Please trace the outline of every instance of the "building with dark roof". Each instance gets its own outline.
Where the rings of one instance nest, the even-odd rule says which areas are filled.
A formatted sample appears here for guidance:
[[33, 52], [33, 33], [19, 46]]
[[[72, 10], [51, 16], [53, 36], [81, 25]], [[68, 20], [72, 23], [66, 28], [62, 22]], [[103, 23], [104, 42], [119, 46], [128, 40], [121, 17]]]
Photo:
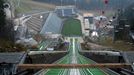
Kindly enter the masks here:
[[19, 71], [17, 65], [19, 64], [23, 64], [25, 60], [27, 54], [25, 53], [0, 53], [0, 75], [13, 75], [18, 73]]

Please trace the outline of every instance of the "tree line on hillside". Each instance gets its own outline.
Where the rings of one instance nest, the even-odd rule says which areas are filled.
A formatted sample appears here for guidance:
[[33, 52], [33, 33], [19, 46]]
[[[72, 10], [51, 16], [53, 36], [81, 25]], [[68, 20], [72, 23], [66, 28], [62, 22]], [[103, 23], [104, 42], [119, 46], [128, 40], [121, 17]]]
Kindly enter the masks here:
[[6, 1], [7, 0], [0, 0], [0, 52], [16, 52], [25, 51], [26, 49], [27, 48], [20, 44], [15, 44], [14, 41], [14, 33], [13, 20], [11, 19], [6, 19], [6, 14], [4, 10], [5, 7], [4, 4]]
[[114, 35], [115, 38], [114, 39], [118, 40], [122, 40], [132, 42], [134, 42], [134, 38], [133, 40], [132, 36], [134, 32], [134, 4], [130, 5], [127, 7], [123, 9], [118, 9], [118, 11], [117, 15], [118, 15], [116, 20], [117, 24], [116, 26], [115, 24], [115, 31], [116, 31]]
[[6, 18], [4, 11], [4, 0], [0, 0], [0, 32], [4, 31], [3, 30], [3, 26], [6, 24], [5, 20], [5, 16]]
[[134, 4], [133, 4], [129, 6], [128, 6], [123, 13], [128, 22], [128, 23], [131, 27], [130, 28], [133, 32], [134, 30]]
[[[106, 5], [105, 6], [104, 0], [76, 0], [76, 2], [75, 4], [75, 0], [62, 0], [62, 5], [72, 5], [76, 4], [77, 7], [78, 8], [88, 10], [99, 10], [104, 9], [102, 10], [107, 9], [113, 9], [122, 8], [126, 7], [133, 2], [134, 2], [133, 0], [108, 0], [108, 4]], [[36, 1], [42, 2], [49, 3], [57, 5], [61, 5], [61, 0], [33, 0]]]
[[4, 10], [5, 9], [4, 2], [5, 4], [6, 0], [0, 0], [0, 38], [7, 39], [8, 40], [12, 40], [13, 41], [14, 34], [12, 33], [14, 33], [13, 30], [13, 24], [11, 19], [9, 20], [6, 19], [6, 14]]

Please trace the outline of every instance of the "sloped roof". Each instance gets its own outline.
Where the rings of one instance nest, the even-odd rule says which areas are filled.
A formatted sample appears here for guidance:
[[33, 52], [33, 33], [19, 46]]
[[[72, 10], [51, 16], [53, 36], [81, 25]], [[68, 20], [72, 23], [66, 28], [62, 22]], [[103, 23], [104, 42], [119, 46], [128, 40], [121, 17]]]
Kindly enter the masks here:
[[86, 17], [92, 17], [95, 16], [91, 13], [84, 13], [83, 16]]
[[0, 65], [1, 63], [0, 70], [0, 75], [12, 75], [16, 74], [16, 73], [18, 69], [17, 68], [17, 64], [21, 64], [24, 63], [25, 59], [27, 54], [23, 52], [21, 53], [0, 53]]
[[25, 53], [0, 53], [0, 63], [11, 63], [15, 64], [19, 63], [22, 59], [24, 57]]
[[[127, 51], [129, 52], [124, 52], [122, 53], [124, 58], [126, 62], [127, 63], [134, 64], [134, 51]], [[133, 68], [134, 71], [134, 65], [130, 66]]]
[[44, 25], [40, 33], [41, 34], [45, 34], [49, 33], [56, 34], [60, 34], [61, 32], [62, 25], [62, 21], [61, 18], [58, 17], [57, 14], [53, 13], [50, 13], [45, 23], [44, 24]]

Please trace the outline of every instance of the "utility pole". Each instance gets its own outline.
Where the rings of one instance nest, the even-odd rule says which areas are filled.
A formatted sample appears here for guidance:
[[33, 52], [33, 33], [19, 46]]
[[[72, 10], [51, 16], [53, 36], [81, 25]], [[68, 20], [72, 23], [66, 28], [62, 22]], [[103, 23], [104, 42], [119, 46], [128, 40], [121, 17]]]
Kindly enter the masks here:
[[20, 0], [18, 0], [18, 7], [20, 7]]
[[14, 18], [15, 5], [14, 4], [12, 0], [8, 0], [9, 3], [11, 7], [10, 6], [11, 12], [11, 19]]
[[61, 7], [62, 5], [63, 0], [61, 0]]
[[77, 8], [77, 0], [74, 0], [74, 3]]

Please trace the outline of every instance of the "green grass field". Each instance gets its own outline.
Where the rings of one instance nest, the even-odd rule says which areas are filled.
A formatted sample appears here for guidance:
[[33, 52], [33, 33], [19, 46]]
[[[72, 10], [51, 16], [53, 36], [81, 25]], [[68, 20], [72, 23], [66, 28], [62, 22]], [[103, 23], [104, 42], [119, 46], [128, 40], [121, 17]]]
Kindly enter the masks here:
[[62, 34], [65, 36], [81, 36], [82, 35], [81, 28], [81, 24], [79, 20], [71, 18], [67, 19], [64, 23], [62, 30]]

